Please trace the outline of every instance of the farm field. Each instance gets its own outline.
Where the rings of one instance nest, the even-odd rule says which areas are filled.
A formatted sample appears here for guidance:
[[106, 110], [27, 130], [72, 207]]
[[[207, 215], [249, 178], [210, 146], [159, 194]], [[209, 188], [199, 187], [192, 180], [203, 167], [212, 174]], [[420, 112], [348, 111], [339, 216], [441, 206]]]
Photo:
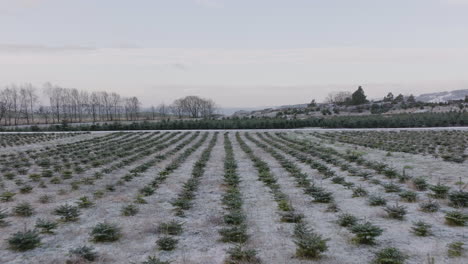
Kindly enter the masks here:
[[0, 134], [0, 263], [75, 263], [139, 263], [150, 264], [173, 263], [220, 263], [237, 264], [256, 263], [281, 264], [318, 263], [325, 264], [348, 263], [445, 263], [468, 264], [468, 130], [438, 130], [377, 131], [310, 131], [306, 130], [234, 131], [164, 131], [132, 132]]

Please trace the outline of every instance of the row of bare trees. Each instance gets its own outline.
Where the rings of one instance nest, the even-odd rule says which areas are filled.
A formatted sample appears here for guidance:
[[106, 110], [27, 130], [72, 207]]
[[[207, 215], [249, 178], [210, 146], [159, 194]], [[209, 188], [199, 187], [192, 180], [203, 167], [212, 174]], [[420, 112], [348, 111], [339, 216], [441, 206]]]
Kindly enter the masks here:
[[70, 122], [89, 122], [127, 120], [132, 121], [138, 119], [141, 105], [137, 97], [123, 97], [117, 93], [104, 91], [100, 92], [91, 92], [70, 88], [65, 88], [47, 83], [42, 90], [44, 99], [47, 98], [48, 104], [40, 104], [38, 89], [29, 84], [21, 85], [11, 85], [0, 90], [0, 121], [5, 125], [31, 124], [38, 123], [57, 123], [65, 121]]
[[36, 90], [30, 83], [25, 85], [18, 86], [14, 85], [8, 86], [0, 91], [0, 124], [3, 119], [5, 125], [14, 125], [18, 124], [21, 120], [26, 120], [27, 123], [34, 122], [34, 114], [35, 106], [38, 100]]
[[82, 90], [61, 87], [52, 85], [48, 83], [44, 88], [45, 93], [48, 97], [50, 103], [49, 114], [53, 122], [58, 122], [62, 120], [68, 120], [72, 122], [82, 122], [87, 120], [98, 121], [137, 120], [140, 112], [140, 103], [137, 97], [130, 97], [126, 98], [114, 92], [110, 93], [105, 91], [97, 92], [90, 92]]
[[187, 96], [176, 100], [170, 105], [161, 104], [157, 107], [153, 107], [149, 110], [142, 111], [140, 102], [137, 97], [123, 97], [117, 93], [104, 91], [98, 92], [92, 92], [71, 88], [66, 88], [48, 83], [45, 83], [42, 89], [38, 89], [29, 84], [8, 86], [0, 90], [0, 124], [7, 125], [18, 125], [25, 124], [73, 122], [73, 123], [107, 121], [119, 121], [123, 120], [132, 121], [149, 118], [148, 111], [153, 119], [173, 117], [182, 118], [213, 118], [216, 113], [216, 106], [213, 100], [194, 96]]

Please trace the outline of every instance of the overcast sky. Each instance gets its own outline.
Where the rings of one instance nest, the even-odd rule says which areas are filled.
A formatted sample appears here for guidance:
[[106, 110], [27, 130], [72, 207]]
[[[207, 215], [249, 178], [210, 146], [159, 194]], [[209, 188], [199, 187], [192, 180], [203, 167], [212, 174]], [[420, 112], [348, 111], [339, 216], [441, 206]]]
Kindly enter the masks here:
[[175, 98], [189, 94], [212, 98], [223, 107], [271, 106], [306, 102], [314, 98], [320, 101], [330, 92], [344, 90], [353, 91], [361, 84], [369, 97], [380, 97], [389, 92], [410, 94], [468, 88], [468, 0], [42, 0], [0, 0], [0, 86], [29, 82], [39, 86], [46, 82], [73, 88], [116, 91], [122, 94], [139, 96], [145, 105], [169, 103]]

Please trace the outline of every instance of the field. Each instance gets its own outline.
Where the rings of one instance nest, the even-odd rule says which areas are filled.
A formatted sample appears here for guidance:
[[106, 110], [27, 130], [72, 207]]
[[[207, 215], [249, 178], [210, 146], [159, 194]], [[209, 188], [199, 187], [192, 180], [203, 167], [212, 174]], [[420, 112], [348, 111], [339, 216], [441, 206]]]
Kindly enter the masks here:
[[182, 131], [49, 134], [0, 134], [0, 263], [141, 263], [150, 264], [173, 263], [222, 263], [235, 264], [258, 263], [278, 264], [318, 263], [325, 264], [348, 263], [428, 263], [468, 263], [468, 166], [467, 157], [468, 131], [429, 130], [419, 131], [366, 131], [253, 130], [249, 131]]

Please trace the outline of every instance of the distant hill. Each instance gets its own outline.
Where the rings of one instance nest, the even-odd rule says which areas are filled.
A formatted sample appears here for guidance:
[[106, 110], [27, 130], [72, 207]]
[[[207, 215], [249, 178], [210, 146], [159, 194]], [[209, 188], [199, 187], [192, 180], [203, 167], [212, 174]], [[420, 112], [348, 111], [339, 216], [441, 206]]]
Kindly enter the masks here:
[[298, 104], [294, 105], [285, 105], [277, 107], [274, 107], [279, 109], [294, 108], [305, 108], [309, 105], [307, 104]]
[[[438, 107], [438, 108], [425, 107], [418, 105], [411, 107], [404, 107], [399, 103], [387, 103], [387, 107], [382, 110], [382, 105], [386, 103], [379, 100], [371, 100], [371, 102], [367, 104], [358, 106], [338, 106], [333, 104], [323, 103], [317, 103], [316, 107], [312, 108], [307, 108], [309, 104], [300, 104], [276, 106], [265, 108], [248, 109], [244, 108], [234, 112], [232, 115], [238, 117], [275, 117], [279, 116], [289, 118], [296, 118], [321, 117], [327, 115], [360, 115], [371, 114], [371, 107], [373, 103], [381, 106], [380, 110], [374, 108], [373, 113], [384, 113], [388, 114], [411, 113], [428, 112], [426, 111], [445, 112], [458, 110], [458, 104], [452, 104]], [[434, 103], [447, 102], [453, 100], [463, 100], [468, 93], [468, 89], [462, 89], [460, 90], [456, 90], [444, 92], [422, 94], [414, 98], [419, 102]]]
[[219, 109], [219, 113], [225, 115], [231, 115], [237, 112], [249, 112], [257, 110], [265, 109], [270, 107], [265, 106], [262, 106], [258, 107], [223, 107]]
[[[295, 105], [291, 105], [273, 106], [265, 107], [245, 108], [239, 108], [235, 111], [233, 113], [241, 114], [253, 112], [257, 111], [268, 110], [275, 110], [286, 109], [295, 108], [300, 109], [305, 108], [309, 105], [307, 104], [296, 104]], [[232, 109], [236, 109], [237, 108], [230, 108]]]
[[463, 89], [461, 90], [457, 90], [446, 92], [429, 93], [420, 95], [415, 98], [417, 101], [428, 102], [437, 103], [442, 102], [446, 102], [450, 100], [457, 100], [464, 99], [467, 94], [468, 96], [468, 89]]

